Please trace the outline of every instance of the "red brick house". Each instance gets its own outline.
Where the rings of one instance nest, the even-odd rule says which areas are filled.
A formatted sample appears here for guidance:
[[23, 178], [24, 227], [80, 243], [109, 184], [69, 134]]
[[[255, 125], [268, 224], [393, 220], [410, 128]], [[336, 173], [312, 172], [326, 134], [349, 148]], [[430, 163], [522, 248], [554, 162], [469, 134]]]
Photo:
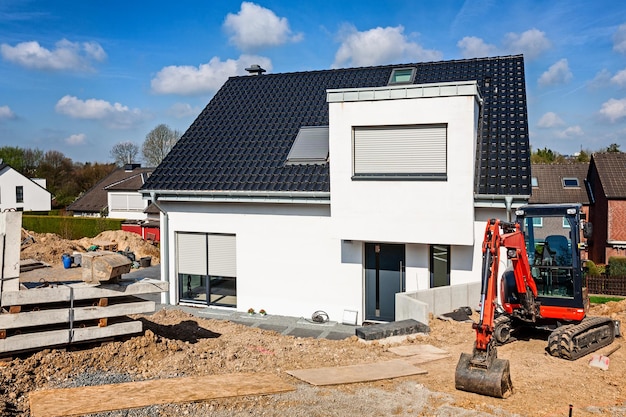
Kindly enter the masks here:
[[626, 256], [626, 153], [597, 153], [592, 155], [587, 178], [587, 185], [590, 203], [590, 214], [589, 219], [593, 226], [593, 236], [588, 241], [590, 259], [597, 263], [607, 263], [610, 256]]

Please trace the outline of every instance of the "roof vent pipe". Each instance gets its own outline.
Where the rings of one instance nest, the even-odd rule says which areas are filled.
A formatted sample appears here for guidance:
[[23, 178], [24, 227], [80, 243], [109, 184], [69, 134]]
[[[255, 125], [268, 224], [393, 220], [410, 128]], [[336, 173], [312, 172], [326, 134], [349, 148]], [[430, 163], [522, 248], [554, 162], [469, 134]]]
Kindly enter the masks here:
[[263, 75], [261, 74], [267, 71], [258, 65], [258, 64], [254, 64], [249, 67], [244, 69], [247, 71], [252, 75]]

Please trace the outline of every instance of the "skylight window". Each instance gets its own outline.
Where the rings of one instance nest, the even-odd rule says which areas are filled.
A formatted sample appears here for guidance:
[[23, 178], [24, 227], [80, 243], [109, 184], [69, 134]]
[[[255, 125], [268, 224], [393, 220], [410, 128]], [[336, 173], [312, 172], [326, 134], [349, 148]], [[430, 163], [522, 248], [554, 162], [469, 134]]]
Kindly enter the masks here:
[[531, 177], [531, 186], [534, 187], [538, 187], [538, 178], [536, 177]]
[[408, 84], [413, 83], [415, 76], [416, 68], [395, 68], [393, 70], [388, 83], [389, 85], [400, 84]]
[[580, 186], [577, 178], [563, 178], [563, 187], [568, 188], [576, 188]]
[[289, 153], [286, 163], [291, 165], [296, 164], [323, 164], [328, 161], [329, 147], [329, 126], [309, 126], [307, 127], [301, 127]]

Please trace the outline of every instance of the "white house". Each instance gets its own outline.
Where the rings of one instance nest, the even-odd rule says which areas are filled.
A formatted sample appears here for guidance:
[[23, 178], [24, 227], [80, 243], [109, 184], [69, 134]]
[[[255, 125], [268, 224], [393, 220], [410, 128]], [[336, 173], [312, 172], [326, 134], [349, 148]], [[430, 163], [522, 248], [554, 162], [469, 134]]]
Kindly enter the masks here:
[[46, 179], [31, 179], [23, 175], [7, 164], [0, 163], [0, 211], [10, 210], [25, 211], [49, 211], [51, 208], [51, 194], [46, 188]]
[[[305, 316], [322, 309], [334, 320], [341, 320], [346, 312], [356, 312], [357, 321], [392, 321], [399, 318], [397, 295], [442, 288], [447, 291], [446, 308], [468, 305], [468, 297], [459, 297], [448, 289], [480, 283], [482, 239], [486, 220], [491, 217], [507, 218], [514, 207], [527, 201], [530, 191], [530, 162], [523, 63], [522, 56], [513, 56], [444, 62], [235, 77], [226, 82], [141, 189], [145, 198], [151, 199], [161, 211], [162, 277], [171, 283], [167, 303], [221, 306], [243, 311], [262, 308], [273, 314]], [[436, 297], [431, 294], [425, 298], [433, 305]]]
[[105, 215], [111, 218], [135, 220], [148, 220], [148, 214], [144, 212], [148, 206], [149, 202], [143, 199], [139, 190], [153, 170], [152, 168], [143, 168], [138, 164], [128, 164], [113, 171], [66, 208], [78, 217], [99, 217]]

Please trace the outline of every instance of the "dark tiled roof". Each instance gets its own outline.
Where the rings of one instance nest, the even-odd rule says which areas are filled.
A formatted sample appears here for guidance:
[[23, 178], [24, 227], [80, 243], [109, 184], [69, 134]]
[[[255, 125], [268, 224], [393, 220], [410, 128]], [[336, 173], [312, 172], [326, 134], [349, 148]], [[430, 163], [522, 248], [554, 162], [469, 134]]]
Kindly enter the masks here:
[[67, 207], [67, 211], [88, 212], [99, 212], [107, 207], [108, 203], [107, 198], [108, 191], [135, 191], [139, 190], [144, 182], [141, 178], [153, 171], [153, 168], [136, 168], [129, 172], [123, 168], [117, 168], [112, 172], [87, 191], [79, 198]]
[[476, 80], [485, 103], [481, 137], [478, 144], [476, 157], [477, 169], [476, 193], [485, 194], [530, 195], [530, 160], [524, 68], [523, 56], [501, 57], [400, 65], [235, 77], [230, 78], [216, 94], [155, 171], [144, 186], [144, 190], [189, 192], [202, 191], [329, 191], [329, 165], [285, 165], [286, 158], [300, 128], [304, 126], [325, 126], [329, 125], [326, 89], [379, 87], [387, 85], [393, 68], [412, 66], [417, 68], [415, 84]]
[[626, 153], [614, 152], [608, 153], [596, 153], [592, 155], [592, 161], [597, 171], [606, 197], [610, 199], [621, 199], [626, 198]]
[[[532, 176], [537, 178], [537, 187], [532, 187], [532, 195], [528, 203], [535, 204], [558, 203], [580, 203], [586, 205], [590, 203], [584, 182], [589, 168], [589, 163], [572, 163], [570, 164], [532, 164], [531, 168]], [[563, 178], [577, 178], [579, 187], [564, 187]]]

